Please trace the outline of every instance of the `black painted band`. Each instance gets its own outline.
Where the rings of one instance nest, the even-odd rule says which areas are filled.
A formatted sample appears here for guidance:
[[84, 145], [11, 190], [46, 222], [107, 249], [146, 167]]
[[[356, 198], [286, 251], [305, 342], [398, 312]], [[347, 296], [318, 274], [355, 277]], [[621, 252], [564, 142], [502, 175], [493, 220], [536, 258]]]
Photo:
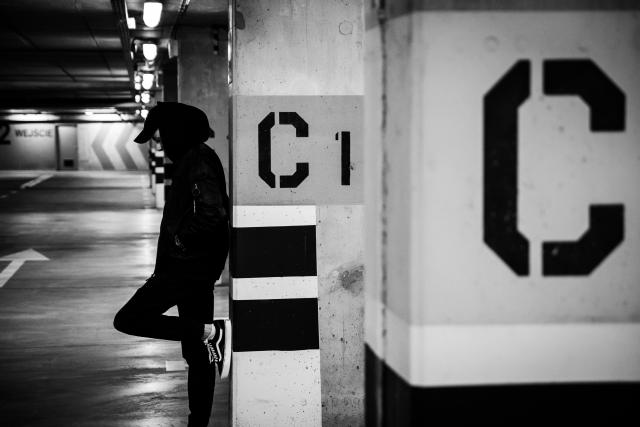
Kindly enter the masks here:
[[412, 426], [435, 425], [461, 426], [580, 425], [636, 425], [638, 417], [637, 398], [640, 394], [640, 383], [636, 382], [515, 384], [436, 387], [416, 387], [409, 384], [381, 360], [365, 344], [365, 409], [367, 426]]
[[318, 300], [314, 298], [307, 298], [303, 299], [237, 300], [232, 301], [232, 314], [233, 342], [232, 347], [234, 352], [259, 351], [279, 350], [284, 351], [319, 349], [318, 314]]
[[308, 226], [232, 228], [232, 234], [230, 268], [232, 277], [237, 278], [270, 277], [303, 276], [313, 276], [317, 275], [315, 225]]

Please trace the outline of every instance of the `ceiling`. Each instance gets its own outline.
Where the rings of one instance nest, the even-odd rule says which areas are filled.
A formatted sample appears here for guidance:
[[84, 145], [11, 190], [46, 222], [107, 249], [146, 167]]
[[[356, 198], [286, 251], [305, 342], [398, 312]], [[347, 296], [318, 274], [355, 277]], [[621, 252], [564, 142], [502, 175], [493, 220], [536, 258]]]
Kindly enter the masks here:
[[[179, 26], [195, 26], [218, 27], [226, 25], [226, 0], [165, 0], [161, 23], [156, 29], [145, 29], [142, 20], [143, 0], [0, 0], [0, 54], [2, 58], [0, 70], [0, 114], [23, 112], [81, 112], [89, 109], [110, 108], [131, 112], [140, 106], [133, 101], [133, 70], [136, 66], [130, 55], [131, 43], [137, 39], [154, 39], [166, 47], [166, 42]], [[125, 3], [130, 17], [136, 18], [137, 30], [127, 30], [125, 18]], [[166, 59], [166, 50], [161, 49], [157, 62]], [[141, 55], [136, 55], [135, 60], [141, 60]]]

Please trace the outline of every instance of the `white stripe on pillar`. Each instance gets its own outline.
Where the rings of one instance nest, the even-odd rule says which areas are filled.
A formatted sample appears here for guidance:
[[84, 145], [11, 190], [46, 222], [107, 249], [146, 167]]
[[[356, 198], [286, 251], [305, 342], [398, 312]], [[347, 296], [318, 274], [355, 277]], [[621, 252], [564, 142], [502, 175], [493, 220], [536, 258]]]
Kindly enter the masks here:
[[317, 298], [318, 298], [318, 280], [317, 276], [298, 276], [296, 277], [277, 277], [255, 278], [235, 278], [233, 282], [232, 298], [235, 300], [252, 300], [275, 299]]
[[[385, 312], [385, 320], [387, 343], [384, 347], [372, 337], [372, 324], [368, 324], [366, 341], [370, 348], [407, 382], [413, 386], [436, 386], [582, 382], [640, 381], [640, 323], [582, 323], [446, 325], [409, 325], [405, 319], [387, 308]], [[367, 297], [367, 310], [382, 310], [382, 305]], [[367, 322], [375, 322], [376, 318], [370, 317]]]
[[241, 352], [233, 353], [232, 360], [233, 389], [232, 418], [235, 426], [239, 427], [259, 425], [264, 426], [321, 426], [321, 403], [320, 350], [304, 350], [302, 351], [275, 351]]
[[316, 225], [316, 205], [288, 206], [243, 206], [233, 206], [233, 227], [266, 227], [287, 226]]

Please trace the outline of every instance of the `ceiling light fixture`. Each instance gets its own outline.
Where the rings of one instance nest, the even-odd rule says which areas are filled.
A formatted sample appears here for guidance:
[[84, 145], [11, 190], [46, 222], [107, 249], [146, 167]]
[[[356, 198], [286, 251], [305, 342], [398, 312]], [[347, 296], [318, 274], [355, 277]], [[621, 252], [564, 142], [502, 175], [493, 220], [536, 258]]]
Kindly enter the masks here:
[[128, 29], [132, 30], [136, 29], [136, 22], [134, 17], [128, 17], [127, 19], [127, 23]]
[[146, 26], [153, 28], [159, 24], [163, 5], [159, 2], [145, 2], [143, 8], [143, 20]]
[[141, 115], [143, 119], [146, 119], [148, 114], [148, 110], [144, 109], [140, 111], [140, 115]]
[[143, 43], [142, 47], [143, 49], [143, 54], [146, 60], [151, 61], [155, 60], [157, 56], [158, 51], [157, 49], [157, 45], [153, 43]]
[[154, 83], [155, 76], [151, 73], [144, 73], [142, 76], [142, 88], [146, 90], [148, 90], [152, 88]]
[[148, 104], [150, 101], [150, 93], [148, 92], [143, 92], [141, 96], [141, 100], [143, 104]]
[[92, 111], [85, 111], [85, 113], [83, 114], [90, 116], [94, 114], [94, 112]]
[[141, 99], [140, 94], [136, 94], [134, 98], [136, 103], [139, 103]]
[[141, 83], [137, 82], [133, 84], [135, 85], [134, 86], [135, 90], [141, 90], [142, 86], [141, 88]]

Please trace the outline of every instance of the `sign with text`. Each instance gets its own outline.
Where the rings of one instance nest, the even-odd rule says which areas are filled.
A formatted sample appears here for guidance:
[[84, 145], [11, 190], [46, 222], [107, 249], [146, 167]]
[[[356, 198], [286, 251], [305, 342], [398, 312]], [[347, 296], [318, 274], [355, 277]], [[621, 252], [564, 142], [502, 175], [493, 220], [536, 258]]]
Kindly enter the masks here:
[[0, 123], [0, 169], [55, 169], [57, 160], [55, 143], [56, 139], [55, 132], [55, 125], [47, 123]]
[[276, 96], [272, 97], [239, 96], [234, 98], [234, 114], [237, 118], [236, 127], [233, 131], [233, 204], [349, 204], [362, 203], [362, 96]]
[[424, 301], [430, 307], [421, 314], [423, 324], [466, 323], [622, 322], [639, 320], [640, 250], [640, 90], [637, 36], [637, 15], [612, 12], [524, 12], [484, 13], [422, 14], [422, 40], [426, 41], [422, 81], [423, 123], [420, 134], [425, 169], [420, 181], [425, 229], [419, 239], [424, 245]]

